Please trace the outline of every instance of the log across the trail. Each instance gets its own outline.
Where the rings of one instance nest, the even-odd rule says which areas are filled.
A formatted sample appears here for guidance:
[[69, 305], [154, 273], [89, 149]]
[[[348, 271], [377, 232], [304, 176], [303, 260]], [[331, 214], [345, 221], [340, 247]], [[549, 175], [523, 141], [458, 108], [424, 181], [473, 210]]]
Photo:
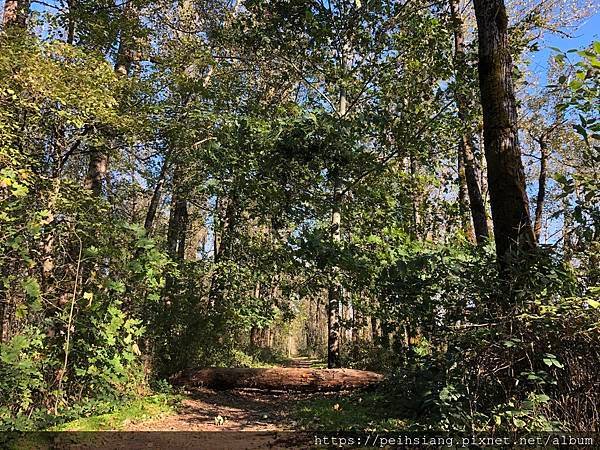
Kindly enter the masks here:
[[205, 368], [207, 369], [190, 370], [178, 375], [172, 380], [174, 384], [189, 386], [200, 386], [220, 390], [239, 388], [252, 388], [266, 390], [287, 390], [313, 392], [322, 391], [337, 391], [350, 389], [363, 388], [375, 385], [383, 380], [383, 375], [374, 372], [351, 369], [324, 369], [302, 368]]

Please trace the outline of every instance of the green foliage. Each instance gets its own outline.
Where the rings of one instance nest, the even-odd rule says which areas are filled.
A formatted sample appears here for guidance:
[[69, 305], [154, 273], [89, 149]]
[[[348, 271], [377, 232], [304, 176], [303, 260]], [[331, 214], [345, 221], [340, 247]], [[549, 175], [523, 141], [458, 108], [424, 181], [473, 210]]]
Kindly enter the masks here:
[[50, 428], [49, 431], [92, 431], [121, 430], [133, 423], [151, 419], [155, 419], [168, 416], [175, 412], [182, 397], [166, 393], [162, 393], [144, 397], [131, 401], [117, 407], [114, 412], [100, 415], [87, 417], [78, 419]]
[[[0, 430], [121, 428], [124, 421], [170, 411], [168, 377], [179, 371], [202, 366], [263, 367], [284, 363], [287, 351], [325, 356], [328, 292], [341, 292], [343, 352], [344, 365], [380, 370], [390, 375], [383, 391], [343, 399], [315, 397], [299, 408], [304, 426], [347, 429], [394, 428], [529, 431], [563, 428], [581, 431], [596, 416], [599, 294], [598, 82], [600, 45], [556, 55], [558, 115], [574, 127], [575, 169], [550, 175], [563, 207], [550, 217], [564, 221], [562, 249], [543, 248], [499, 278], [492, 242], [473, 246], [457, 200], [457, 141], [472, 139], [477, 172], [485, 166], [477, 83], [477, 48], [465, 42], [465, 57], [454, 55], [456, 25], [445, 7], [422, 1], [319, 2], [248, 0], [240, 9], [229, 2], [134, 2], [116, 4], [94, 1], [37, 6], [27, 30], [0, 31]], [[536, 10], [512, 28], [510, 47], [516, 62], [530, 45], [533, 26], [543, 26], [545, 12]], [[120, 405], [146, 392], [148, 385], [166, 395], [138, 401], [122, 411]], [[332, 228], [332, 215], [341, 214], [341, 230]], [[460, 96], [466, 111], [455, 111]]]
[[[582, 141], [577, 148], [579, 167], [571, 173], [557, 176], [557, 180], [561, 187], [560, 198], [565, 206], [563, 213], [565, 220], [572, 220], [574, 225], [570, 235], [565, 237], [568, 252], [575, 250], [584, 268], [583, 272], [589, 274], [588, 285], [594, 286], [598, 284], [597, 260], [600, 217], [600, 184], [597, 171], [597, 163], [600, 157], [600, 123], [597, 112], [600, 106], [600, 44], [596, 40], [588, 47], [578, 51], [558, 52], [555, 57], [562, 71], [557, 84], [550, 87], [562, 95], [562, 102], [558, 105], [561, 111], [570, 118], [575, 132], [581, 137]], [[573, 61], [569, 58], [573, 53], [578, 60]]]
[[0, 344], [0, 395], [3, 400], [0, 404], [0, 429], [4, 430], [21, 429], [27, 429], [30, 424], [29, 418], [47, 388], [43, 374], [43, 368], [48, 363], [44, 359], [44, 337], [37, 329], [31, 328], [18, 335], [13, 337], [9, 342]]
[[[560, 105], [561, 109], [577, 115], [577, 121], [574, 125], [575, 130], [584, 140], [588, 147], [593, 142], [597, 143], [594, 149], [598, 152], [597, 141], [600, 137], [600, 126], [597, 115], [599, 105], [600, 83], [600, 41], [595, 41], [589, 47], [579, 51], [570, 51], [566, 53], [558, 51], [555, 58], [559, 65], [568, 69], [569, 73], [560, 76], [558, 80], [559, 84], [551, 87], [566, 91], [565, 101]], [[576, 52], [579, 61], [572, 63], [569, 59], [568, 53]]]
[[364, 431], [386, 431], [403, 430], [410, 426], [411, 419], [405, 415], [406, 411], [401, 399], [396, 397], [392, 398], [383, 392], [363, 392], [343, 397], [337, 395], [311, 398], [299, 402], [292, 414], [301, 429], [315, 430]]
[[[419, 271], [420, 289], [432, 294], [411, 303], [404, 302], [399, 317], [417, 318], [414, 323], [430, 340], [425, 347], [423, 338], [411, 339], [410, 345], [395, 345], [396, 359], [376, 356], [377, 362], [389, 361], [387, 368], [393, 375], [391, 387], [400, 391], [412, 406], [409, 416], [424, 415], [429, 418], [415, 426], [449, 430], [543, 431], [556, 429], [587, 430], [598, 399], [594, 387], [599, 378], [592, 368], [600, 355], [597, 340], [600, 332], [598, 310], [592, 297], [597, 297], [597, 288], [583, 290], [571, 271], [554, 255], [538, 255], [535, 263], [519, 274], [512, 286], [493, 285], [485, 286], [490, 278], [471, 277], [476, 274], [494, 272], [493, 258], [472, 255], [459, 257], [460, 264], [449, 264], [455, 271], [440, 278], [428, 277], [428, 272]], [[488, 309], [505, 294], [517, 301], [500, 318]], [[430, 266], [431, 274], [443, 273], [451, 259], [442, 259]], [[398, 293], [406, 289], [414, 299], [410, 281], [402, 277], [393, 292]], [[445, 281], [441, 284], [431, 282], [434, 278]], [[367, 357], [362, 364], [372, 364]]]
[[[158, 292], [164, 284], [163, 272], [169, 261], [144, 234], [143, 230], [110, 213], [110, 206], [105, 200], [96, 198], [77, 181], [64, 176], [65, 172], [79, 170], [68, 159], [76, 149], [107, 145], [109, 134], [89, 133], [94, 127], [115, 130], [128, 125], [125, 116], [119, 115], [116, 95], [121, 83], [103, 57], [62, 43], [45, 43], [28, 36], [10, 40], [3, 34], [0, 58], [0, 124], [0, 160], [2, 164], [0, 179], [0, 260], [2, 268], [2, 336], [13, 336], [1, 346], [0, 390], [1, 428], [7, 430], [33, 429], [70, 418], [79, 411], [103, 411], [110, 405], [142, 392], [145, 377], [140, 358], [144, 330], [143, 303], [138, 301]], [[51, 153], [47, 156], [41, 142], [50, 142]]]

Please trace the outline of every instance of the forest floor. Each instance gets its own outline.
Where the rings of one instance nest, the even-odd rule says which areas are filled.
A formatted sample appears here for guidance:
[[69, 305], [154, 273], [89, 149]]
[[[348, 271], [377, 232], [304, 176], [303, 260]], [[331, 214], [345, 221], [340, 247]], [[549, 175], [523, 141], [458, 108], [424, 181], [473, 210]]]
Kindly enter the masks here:
[[[158, 394], [133, 407], [126, 408], [119, 413], [81, 419], [62, 426], [57, 430], [83, 431], [110, 430], [130, 432], [158, 431], [164, 433], [123, 433], [94, 435], [89, 447], [84, 444], [79, 448], [156, 448], [208, 448], [214, 449], [295, 448], [307, 448], [315, 437], [307, 430], [336, 430], [355, 431], [371, 429], [399, 429], [407, 424], [406, 419], [388, 394], [376, 390], [370, 391], [301, 393], [290, 391], [271, 392], [254, 389], [236, 389], [220, 391], [200, 387], [188, 388], [180, 395]], [[288, 367], [324, 368], [323, 362], [306, 358], [294, 358], [284, 365]], [[186, 430], [193, 433], [168, 433]]]
[[[293, 414], [299, 402], [315, 396], [324, 397], [323, 393], [310, 394], [284, 391], [276, 392], [269, 392], [253, 389], [236, 389], [224, 391], [218, 391], [199, 387], [189, 389], [177, 410], [176, 414], [140, 422], [127, 427], [126, 431], [284, 431], [297, 429], [298, 423], [294, 418]], [[322, 367], [321, 361], [305, 358], [294, 358], [289, 361], [286, 367]]]

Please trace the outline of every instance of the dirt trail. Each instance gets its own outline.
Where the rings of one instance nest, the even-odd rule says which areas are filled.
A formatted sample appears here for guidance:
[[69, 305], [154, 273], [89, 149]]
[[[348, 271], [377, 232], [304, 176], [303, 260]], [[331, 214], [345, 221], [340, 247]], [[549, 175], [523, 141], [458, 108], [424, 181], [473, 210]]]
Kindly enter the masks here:
[[296, 424], [290, 418], [289, 414], [297, 400], [307, 398], [307, 394], [302, 394], [283, 392], [266, 392], [248, 389], [242, 390], [215, 391], [204, 388], [195, 388], [188, 392], [188, 397], [182, 403], [177, 414], [162, 418], [153, 419], [128, 427], [128, 431], [274, 431], [293, 430]]
[[[291, 414], [297, 401], [309, 398], [314, 395], [321, 396], [325, 394], [319, 393], [312, 394], [292, 392], [268, 392], [252, 389], [242, 389], [222, 391], [216, 391], [205, 388], [194, 388], [187, 391], [188, 395], [175, 415], [154, 419], [131, 425], [127, 430], [132, 431], [287, 431], [297, 430], [297, 423], [293, 421]], [[311, 367], [320, 364], [320, 361], [306, 358], [294, 358], [285, 366], [290, 367]]]
[[[183, 400], [176, 414], [131, 424], [122, 431], [131, 432], [163, 432], [161, 433], [119, 433], [102, 437], [103, 442], [96, 439], [91, 448], [104, 450], [162, 448], [168, 449], [191, 448], [219, 450], [278, 448], [295, 449], [303, 449], [311, 447], [313, 436], [306, 433], [298, 433], [299, 426], [293, 419], [292, 414], [298, 401], [317, 396], [327, 395], [322, 393], [268, 392], [252, 389], [244, 389], [217, 391], [205, 388], [194, 388], [187, 391], [187, 398]], [[322, 367], [321, 361], [304, 358], [294, 358], [285, 366], [290, 367]], [[189, 433], [170, 433], [184, 430]], [[87, 449], [85, 445], [79, 448]]]

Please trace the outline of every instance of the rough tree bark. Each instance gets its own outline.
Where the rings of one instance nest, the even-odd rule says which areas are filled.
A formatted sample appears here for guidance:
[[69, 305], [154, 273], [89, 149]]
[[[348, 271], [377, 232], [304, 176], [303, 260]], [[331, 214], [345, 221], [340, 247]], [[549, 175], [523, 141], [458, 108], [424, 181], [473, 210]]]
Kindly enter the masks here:
[[[332, 279], [328, 291], [328, 368], [336, 368], [340, 366], [340, 333], [339, 304], [341, 299], [342, 289], [339, 279], [339, 269], [336, 265], [332, 271]], [[334, 245], [338, 245], [341, 241], [341, 218], [339, 178], [335, 173], [334, 178], [333, 207], [331, 221], [331, 238]]]
[[[118, 49], [114, 69], [119, 76], [129, 76], [136, 55], [135, 40], [133, 34], [133, 22], [137, 20], [137, 12], [131, 2], [126, 2], [123, 13], [124, 23], [121, 30]], [[91, 150], [89, 164], [87, 174], [84, 181], [84, 186], [92, 191], [95, 196], [102, 196], [104, 181], [106, 179], [108, 170], [108, 155], [106, 151], [103, 147], [96, 147]]]
[[478, 30], [479, 54], [479, 82], [484, 125], [484, 143], [488, 175], [488, 180], [497, 257], [502, 269], [507, 268], [511, 262], [511, 256], [518, 251], [529, 251], [535, 248], [535, 240], [531, 223], [518, 135], [517, 120], [517, 111], [512, 77], [513, 67], [508, 41], [508, 18], [503, 0], [474, 0]]
[[172, 381], [176, 384], [188, 386], [202, 386], [222, 390], [238, 388], [251, 388], [269, 390], [290, 390], [314, 392], [319, 391], [335, 391], [369, 387], [383, 381], [383, 375], [373, 372], [351, 369], [321, 369], [299, 368], [273, 368], [269, 369], [257, 368], [209, 368], [205, 369], [188, 371], [175, 377]]
[[479, 245], [483, 243], [489, 238], [488, 220], [485, 207], [485, 204], [478, 181], [477, 176], [474, 152], [474, 146], [471, 137], [464, 136], [463, 148], [465, 164], [465, 171], [468, 194], [469, 194], [469, 202], [475, 235], [476, 241]]
[[100, 148], [93, 148], [90, 153], [90, 159], [87, 174], [84, 183], [84, 187], [91, 190], [94, 195], [98, 197], [102, 196], [104, 181], [106, 177], [108, 165], [108, 155]]
[[180, 260], [184, 260], [185, 250], [186, 232], [188, 224], [188, 209], [187, 202], [182, 192], [181, 183], [182, 174], [180, 169], [177, 166], [174, 171], [173, 180], [173, 189], [167, 235], [167, 248], [170, 256]]
[[2, 24], [5, 30], [11, 27], [18, 27], [24, 29], [26, 28], [30, 5], [30, 0], [5, 0], [4, 4]]
[[458, 199], [459, 205], [459, 211], [461, 227], [465, 232], [468, 240], [474, 243], [475, 241], [475, 233], [469, 216], [470, 214], [470, 206], [467, 183], [466, 179], [464, 151], [462, 138], [459, 143], [457, 163], [459, 191]]
[[75, 35], [76, 19], [75, 21], [76, 13], [76, 0], [67, 0], [66, 2], [68, 9], [66, 28], [66, 33], [65, 42], [71, 45], [74, 43]]
[[145, 219], [144, 227], [148, 235], [152, 232], [157, 211], [159, 206], [163, 188], [165, 183], [167, 170], [168, 170], [168, 155], [164, 161], [156, 184], [149, 204]]
[[540, 147], [540, 169], [538, 181], [538, 189], [536, 201], [534, 228], [534, 234], [536, 242], [539, 243], [542, 225], [543, 211], [545, 200], [546, 188], [547, 166], [548, 150], [545, 138], [542, 135], [538, 140]]
[[[339, 278], [339, 268], [334, 266], [332, 272], [332, 279], [328, 291], [328, 369], [340, 367], [340, 327], [339, 306], [342, 296], [342, 288]], [[341, 206], [342, 198], [339, 168], [335, 167], [332, 171], [333, 190], [332, 195], [332, 211], [330, 227], [331, 238], [333, 245], [338, 245], [341, 241]], [[347, 101], [345, 89], [342, 87], [340, 90], [340, 96], [338, 114], [340, 118], [345, 117], [347, 110]]]
[[[465, 195], [462, 190], [465, 189], [468, 196], [468, 201], [461, 199], [461, 205], [468, 205], [472, 219], [474, 236], [478, 244], [485, 242], [489, 235], [485, 206], [477, 177], [473, 140], [466, 130], [469, 105], [461, 88], [466, 81], [465, 72], [466, 66], [464, 44], [464, 29], [463, 20], [460, 13], [460, 0], [450, 0], [450, 6], [454, 27], [455, 52], [454, 57], [456, 82], [458, 87], [455, 93], [459, 119], [465, 129], [461, 135], [459, 142], [459, 176], [461, 180], [461, 198]], [[460, 174], [461, 164], [464, 174]], [[464, 178], [464, 188], [462, 184]]]
[[380, 336], [379, 331], [378, 320], [376, 317], [372, 316], [370, 317], [371, 333], [371, 342], [376, 343], [378, 343]]

